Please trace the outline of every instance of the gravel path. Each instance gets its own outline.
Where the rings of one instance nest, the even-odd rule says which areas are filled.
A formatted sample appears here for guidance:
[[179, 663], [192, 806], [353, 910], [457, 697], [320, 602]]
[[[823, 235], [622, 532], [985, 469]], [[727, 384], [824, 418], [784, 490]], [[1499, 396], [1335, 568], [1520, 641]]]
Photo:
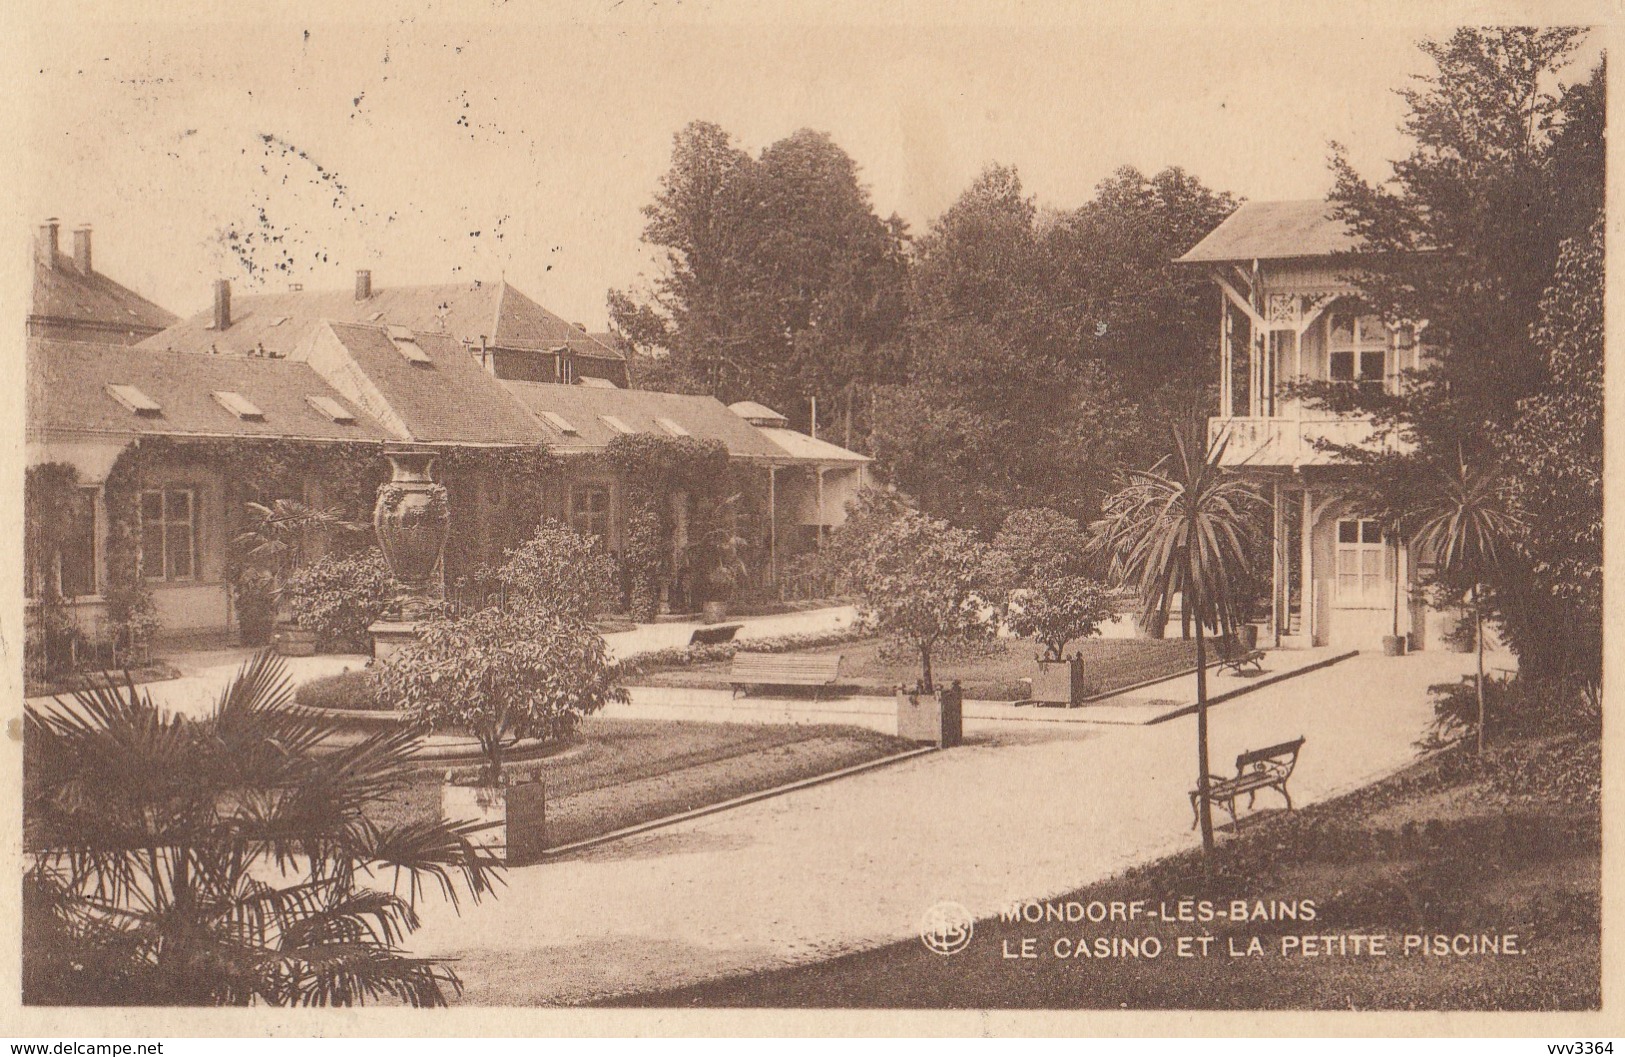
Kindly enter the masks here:
[[[969, 720], [964, 747], [605, 845], [564, 860], [509, 871], [500, 897], [455, 915], [440, 903], [424, 908], [426, 926], [411, 941], [419, 954], [457, 957], [469, 1004], [550, 1004], [692, 983], [709, 978], [819, 959], [913, 935], [922, 912], [939, 900], [957, 900], [978, 916], [995, 913], [1011, 901], [1060, 893], [1195, 843], [1187, 795], [1194, 769], [1194, 718], [1186, 717], [1151, 727]], [[1308, 739], [1291, 790], [1300, 805], [1368, 784], [1408, 763], [1430, 716], [1425, 687], [1469, 671], [1471, 656], [1427, 652], [1400, 659], [1365, 655], [1268, 687], [1214, 709], [1211, 721], [1213, 767], [1227, 772], [1237, 752], [1304, 735]]]

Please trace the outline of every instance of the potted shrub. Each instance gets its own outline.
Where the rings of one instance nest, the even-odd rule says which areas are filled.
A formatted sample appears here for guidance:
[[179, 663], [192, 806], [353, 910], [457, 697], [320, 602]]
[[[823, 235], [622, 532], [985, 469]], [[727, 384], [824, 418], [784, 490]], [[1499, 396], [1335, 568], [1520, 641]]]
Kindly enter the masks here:
[[1089, 694], [1080, 656], [1065, 657], [1063, 651], [1067, 642], [1099, 634], [1100, 625], [1114, 616], [1105, 584], [1080, 576], [1059, 576], [1035, 583], [1012, 608], [1007, 620], [1008, 627], [1020, 637], [1035, 639], [1045, 650], [1037, 659], [1038, 671], [1033, 681], [1033, 697], [1036, 701], [1076, 706]]
[[356, 531], [357, 527], [344, 520], [336, 510], [321, 510], [293, 500], [279, 498], [268, 505], [252, 502], [246, 503], [250, 526], [233, 540], [238, 552], [232, 590], [241, 638], [245, 645], [262, 645], [270, 641], [283, 656], [308, 656], [316, 651], [317, 635], [315, 630], [298, 625], [283, 596], [290, 577], [300, 568], [317, 533], [332, 530]]
[[748, 572], [740, 554], [748, 542], [737, 531], [736, 507], [741, 497], [736, 494], [716, 502], [707, 515], [707, 525], [697, 541], [697, 549], [705, 557], [700, 579], [704, 594], [703, 619], [708, 625], [727, 620], [729, 603], [737, 586], [747, 578]]

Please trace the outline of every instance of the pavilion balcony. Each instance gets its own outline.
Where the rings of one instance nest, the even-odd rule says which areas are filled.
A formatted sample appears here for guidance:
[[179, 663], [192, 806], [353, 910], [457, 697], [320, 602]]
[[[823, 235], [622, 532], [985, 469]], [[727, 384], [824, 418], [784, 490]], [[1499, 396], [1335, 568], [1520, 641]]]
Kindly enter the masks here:
[[1318, 414], [1314, 417], [1215, 417], [1209, 419], [1209, 443], [1228, 436], [1229, 442], [1223, 457], [1224, 466], [1291, 468], [1318, 465], [1334, 465], [1341, 461], [1335, 451], [1322, 450], [1321, 443], [1389, 450], [1397, 450], [1402, 446], [1391, 437], [1379, 444], [1374, 438], [1372, 422], [1366, 416]]

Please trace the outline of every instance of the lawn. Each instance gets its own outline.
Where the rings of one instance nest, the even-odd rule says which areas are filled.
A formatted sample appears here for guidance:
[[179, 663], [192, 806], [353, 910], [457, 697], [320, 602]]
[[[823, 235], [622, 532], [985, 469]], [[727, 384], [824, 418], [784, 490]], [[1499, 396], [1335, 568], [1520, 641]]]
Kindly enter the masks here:
[[[758, 725], [590, 718], [583, 721], [579, 741], [544, 759], [512, 764], [505, 768], [518, 779], [539, 775], [546, 784], [548, 844], [557, 846], [881, 758], [916, 747], [911, 743], [865, 729], [831, 725]], [[372, 815], [380, 823], [416, 818], [438, 811], [438, 792], [444, 769], [428, 773]], [[460, 768], [459, 781], [473, 769]]]
[[[968, 947], [945, 957], [914, 939], [821, 963], [608, 1002], [650, 1006], [1171, 1009], [1588, 1010], [1600, 1005], [1600, 887], [1599, 742], [1579, 734], [1524, 739], [1495, 749], [1485, 764], [1454, 748], [1368, 789], [1291, 814], [1273, 813], [1245, 825], [1239, 837], [1224, 839], [1210, 864], [1197, 852], [1177, 855], [1033, 907], [1058, 906], [1059, 919], [977, 921]], [[1224, 910], [1236, 899], [1279, 916], [1271, 902], [1294, 907], [1299, 920], [1110, 921], [1110, 904], [1139, 900], [1200, 914], [1203, 899]], [[1180, 957], [1175, 945], [1179, 936], [1211, 936], [1211, 956]], [[1349, 936], [1385, 936], [1386, 955], [1352, 953]], [[1107, 907], [1107, 921], [1065, 920], [1093, 906]], [[1288, 936], [1334, 937], [1304, 945], [1287, 949]], [[1423, 936], [1421, 950], [1404, 951], [1404, 936]], [[1485, 953], [1484, 936], [1503, 944], [1503, 953]], [[1146, 955], [1149, 936], [1162, 942], [1160, 956]], [[1504, 953], [1505, 935], [1516, 934], [1517, 954]], [[1125, 953], [1123, 940], [1142, 943], [1138, 957]], [[1107, 956], [1076, 957], [1079, 945]], [[1306, 921], [1303, 906], [1312, 899], [1316, 916]]]
[[[933, 656], [933, 677], [941, 685], [959, 679], [968, 698], [983, 700], [1016, 700], [1027, 696], [1029, 685], [1020, 681], [1033, 675], [1041, 647], [1026, 639], [1000, 639]], [[1082, 654], [1085, 674], [1099, 693], [1181, 673], [1194, 666], [1194, 641], [1088, 638], [1071, 642], [1065, 652]], [[919, 660], [875, 639], [798, 652], [842, 655], [840, 685], [866, 693], [890, 693], [897, 685], [911, 685], [919, 678]], [[730, 662], [724, 661], [640, 675], [635, 681], [641, 685], [727, 688]]]

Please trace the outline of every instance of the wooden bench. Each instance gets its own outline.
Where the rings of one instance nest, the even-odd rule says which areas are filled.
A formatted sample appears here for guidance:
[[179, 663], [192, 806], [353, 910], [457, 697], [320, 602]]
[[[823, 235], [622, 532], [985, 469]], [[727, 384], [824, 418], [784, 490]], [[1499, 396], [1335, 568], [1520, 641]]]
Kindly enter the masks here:
[[1236, 636], [1227, 634], [1216, 640], [1218, 653], [1218, 667], [1222, 670], [1228, 669], [1233, 671], [1239, 676], [1245, 666], [1252, 665], [1258, 674], [1263, 674], [1262, 663], [1264, 652], [1259, 649], [1246, 647]]
[[1258, 790], [1273, 788], [1284, 797], [1288, 811], [1292, 811], [1292, 802], [1286, 784], [1294, 769], [1305, 738], [1301, 737], [1296, 740], [1242, 753], [1236, 759], [1236, 775], [1228, 778], [1209, 776], [1205, 790], [1200, 787], [1191, 791], [1190, 798], [1193, 811], [1193, 830], [1200, 821], [1199, 804], [1201, 800], [1225, 806], [1234, 825], [1239, 825], [1235, 802], [1243, 793], [1249, 797], [1248, 808], [1252, 809]]
[[737, 633], [742, 627], [743, 623], [724, 623], [696, 628], [692, 633], [689, 645], [716, 645], [732, 641]]
[[841, 654], [774, 654], [741, 652], [734, 656], [730, 677], [730, 683], [736, 696], [752, 686], [783, 686], [787, 685], [825, 687], [834, 684], [838, 677]]

